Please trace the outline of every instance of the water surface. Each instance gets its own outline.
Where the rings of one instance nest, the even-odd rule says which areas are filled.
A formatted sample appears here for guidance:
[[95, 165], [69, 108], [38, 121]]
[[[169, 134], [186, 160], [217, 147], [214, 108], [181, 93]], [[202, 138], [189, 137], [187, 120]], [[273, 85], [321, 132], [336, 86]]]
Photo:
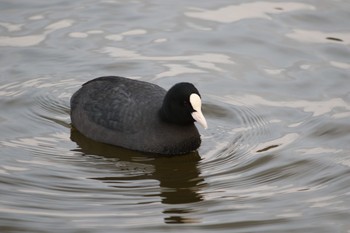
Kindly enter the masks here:
[[[120, 1], [116, 0], [94, 1], [45, 1], [37, 0], [13, 1], [5, 0], [0, 3], [0, 149], [0, 232], [180, 232], [350, 232], [350, 190], [349, 186], [350, 168], [350, 61], [349, 3], [345, 0], [331, 1], [188, 1]], [[167, 157], [151, 156], [91, 141], [70, 127], [69, 99], [82, 83], [101, 75], [119, 75], [155, 83], [165, 88], [181, 81], [189, 81], [195, 84], [203, 96], [203, 111], [207, 118], [210, 129], [200, 130], [203, 141], [198, 151], [184, 156]]]

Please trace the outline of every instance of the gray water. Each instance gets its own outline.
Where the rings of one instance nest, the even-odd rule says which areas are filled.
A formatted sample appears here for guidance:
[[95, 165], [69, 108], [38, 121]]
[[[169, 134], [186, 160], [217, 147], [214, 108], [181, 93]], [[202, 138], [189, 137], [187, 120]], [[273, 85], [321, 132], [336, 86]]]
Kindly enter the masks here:
[[[0, 8], [0, 232], [85, 232], [97, 233], [125, 232], [350, 232], [350, 2], [346, 0], [264, 1], [219, 1], [93, 0], [15, 0], [1, 0]], [[94, 142], [71, 130], [69, 112], [69, 99], [82, 83], [101, 75], [118, 75], [151, 82], [167, 88], [180, 81], [189, 81], [196, 85], [203, 97], [203, 111], [210, 125], [207, 130], [200, 129], [203, 141], [198, 151], [184, 156], [164, 157], [150, 156]]]

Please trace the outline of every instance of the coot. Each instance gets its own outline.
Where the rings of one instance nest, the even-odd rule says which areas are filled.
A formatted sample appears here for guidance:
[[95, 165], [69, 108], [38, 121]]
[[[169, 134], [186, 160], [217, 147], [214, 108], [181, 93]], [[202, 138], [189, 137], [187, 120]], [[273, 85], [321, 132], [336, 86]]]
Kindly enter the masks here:
[[200, 145], [201, 141], [199, 133], [194, 123], [196, 121], [207, 129], [207, 123], [201, 111], [201, 99], [198, 91], [193, 84], [185, 82], [175, 84], [168, 92], [164, 89], [154, 84], [136, 80], [115, 76], [110, 76], [106, 77], [100, 77], [87, 82], [71, 97], [71, 115], [72, 125], [85, 136], [97, 141], [139, 151], [152, 153], [173, 155], [178, 154], [184, 154], [197, 149]]

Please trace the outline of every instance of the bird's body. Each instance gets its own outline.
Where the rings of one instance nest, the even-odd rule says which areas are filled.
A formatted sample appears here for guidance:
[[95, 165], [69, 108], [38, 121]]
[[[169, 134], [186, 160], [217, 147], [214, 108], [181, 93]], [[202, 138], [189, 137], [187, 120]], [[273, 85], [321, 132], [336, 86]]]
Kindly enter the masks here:
[[[173, 114], [171, 109], [176, 109], [176, 104], [171, 104], [167, 107], [165, 99], [168, 91], [154, 84], [115, 76], [101, 77], [90, 81], [84, 84], [71, 98], [71, 118], [73, 126], [84, 135], [94, 140], [134, 150], [145, 152], [163, 154], [183, 154], [195, 150], [200, 146], [201, 140], [197, 129], [194, 124], [194, 120], [181, 116], [181, 121], [177, 122], [176, 118], [172, 119], [167, 116]], [[170, 94], [168, 99], [173, 99]]]

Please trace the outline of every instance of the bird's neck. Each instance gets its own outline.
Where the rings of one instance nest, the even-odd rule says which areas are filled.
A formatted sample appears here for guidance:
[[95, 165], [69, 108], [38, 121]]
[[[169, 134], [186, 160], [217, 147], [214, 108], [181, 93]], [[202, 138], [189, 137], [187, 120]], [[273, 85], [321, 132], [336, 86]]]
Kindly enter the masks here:
[[186, 116], [185, 113], [178, 112], [174, 112], [169, 109], [168, 109], [165, 107], [163, 105], [159, 111], [159, 116], [162, 121], [173, 124], [180, 125], [189, 125], [194, 124], [194, 120], [193, 119]]

